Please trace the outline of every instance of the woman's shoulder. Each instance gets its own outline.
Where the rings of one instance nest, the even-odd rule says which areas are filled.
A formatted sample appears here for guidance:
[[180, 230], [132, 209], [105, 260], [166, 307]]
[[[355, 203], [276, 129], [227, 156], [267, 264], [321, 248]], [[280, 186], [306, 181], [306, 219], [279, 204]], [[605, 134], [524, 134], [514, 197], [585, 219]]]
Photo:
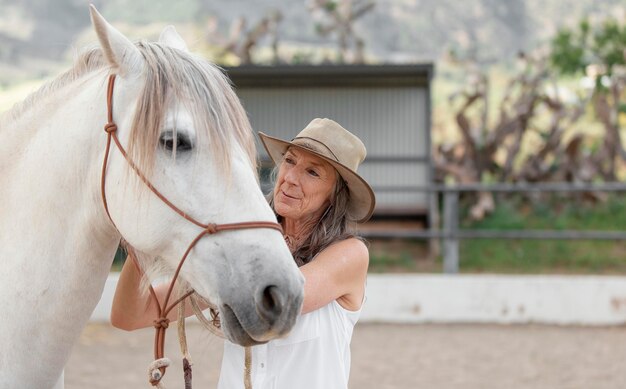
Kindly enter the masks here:
[[355, 236], [350, 236], [350, 237], [339, 239], [332, 243], [329, 247], [337, 245], [342, 245], [342, 247], [354, 249], [364, 250], [368, 250], [367, 246], [363, 239], [359, 237]]
[[357, 310], [362, 301], [363, 293], [369, 262], [369, 254], [365, 243], [357, 238], [350, 238], [334, 242], [324, 249], [310, 262], [300, 268], [305, 277], [305, 300], [303, 312], [310, 312], [320, 308], [335, 300], [344, 308], [350, 310]]
[[327, 258], [334, 263], [331, 265], [335, 270], [337, 284], [342, 285], [343, 293], [335, 299], [341, 307], [349, 311], [359, 311], [363, 301], [365, 280], [367, 276], [367, 272], [369, 265], [369, 252], [366, 244], [361, 239], [355, 238], [349, 238], [344, 240], [339, 241], [328, 247], [328, 250], [333, 250]]
[[320, 255], [330, 254], [333, 258], [339, 256], [348, 260], [360, 262], [362, 261], [369, 262], [369, 251], [367, 246], [362, 239], [355, 237], [349, 237], [349, 238], [338, 240], [332, 243], [320, 252]]

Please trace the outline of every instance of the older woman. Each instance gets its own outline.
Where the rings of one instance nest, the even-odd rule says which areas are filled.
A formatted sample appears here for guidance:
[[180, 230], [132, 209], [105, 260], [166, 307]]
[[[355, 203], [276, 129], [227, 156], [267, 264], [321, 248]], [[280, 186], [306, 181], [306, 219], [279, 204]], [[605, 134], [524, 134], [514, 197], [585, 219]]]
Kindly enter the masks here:
[[[286, 241], [305, 278], [305, 291], [302, 312], [289, 336], [252, 348], [252, 387], [256, 389], [268, 388], [279, 389], [347, 389], [350, 366], [350, 343], [353, 329], [364, 301], [369, 255], [366, 245], [349, 230], [350, 223], [367, 221], [372, 213], [376, 199], [370, 187], [357, 173], [357, 168], [366, 156], [366, 149], [359, 139], [337, 123], [329, 119], [315, 119], [291, 141], [285, 141], [260, 133], [261, 139], [269, 155], [277, 166], [276, 184], [270, 196], [270, 202], [284, 231]], [[134, 305], [128, 303], [128, 294], [137, 294], [139, 278], [133, 266], [124, 266], [112, 311], [112, 325], [127, 329], [150, 325], [152, 316], [139, 317]], [[219, 384], [220, 389], [243, 389], [244, 348], [226, 341]]]

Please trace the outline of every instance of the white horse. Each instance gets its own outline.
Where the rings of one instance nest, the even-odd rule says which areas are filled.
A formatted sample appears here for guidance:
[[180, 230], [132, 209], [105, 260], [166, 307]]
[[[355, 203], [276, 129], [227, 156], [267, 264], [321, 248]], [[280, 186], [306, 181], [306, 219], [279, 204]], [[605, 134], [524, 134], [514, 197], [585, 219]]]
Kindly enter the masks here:
[[[158, 43], [133, 43], [112, 27], [92, 7], [91, 16], [101, 46], [80, 56], [73, 68], [0, 117], [0, 336], [0, 389], [62, 387], [61, 373], [73, 346], [98, 301], [121, 237], [137, 250], [146, 268], [175, 269], [189, 244], [202, 230], [176, 213], [148, 190], [115, 147], [111, 149], [106, 176], [106, 196], [111, 219], [107, 217], [100, 192], [100, 176], [106, 141], [106, 84], [109, 73], [118, 75], [113, 96], [113, 114], [120, 140], [137, 166], [166, 198], [197, 220], [219, 224], [246, 221], [277, 221], [259, 189], [255, 169], [256, 160], [253, 134], [244, 111], [225, 76], [218, 68], [191, 54], [173, 28], [166, 28]], [[256, 344], [287, 333], [296, 320], [302, 300], [302, 278], [280, 233], [268, 227], [220, 232], [199, 240], [181, 270], [180, 277], [202, 296], [214, 302], [221, 312], [223, 330], [231, 341], [244, 345]]]

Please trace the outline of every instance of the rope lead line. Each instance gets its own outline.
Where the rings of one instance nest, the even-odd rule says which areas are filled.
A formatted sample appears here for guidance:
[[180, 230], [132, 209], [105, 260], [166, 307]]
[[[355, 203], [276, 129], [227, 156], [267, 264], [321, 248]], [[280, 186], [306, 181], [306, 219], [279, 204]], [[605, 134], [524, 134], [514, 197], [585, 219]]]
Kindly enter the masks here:
[[183, 373], [184, 379], [185, 389], [192, 389], [192, 367], [191, 358], [188, 351], [187, 341], [186, 337], [185, 320], [185, 306], [186, 300], [182, 300], [178, 306], [178, 335], [181, 352], [183, 356]]
[[252, 362], [251, 347], [247, 346], [249, 347], [245, 347], [244, 377], [244, 381], [245, 389], [252, 389], [251, 376], [251, 366]]

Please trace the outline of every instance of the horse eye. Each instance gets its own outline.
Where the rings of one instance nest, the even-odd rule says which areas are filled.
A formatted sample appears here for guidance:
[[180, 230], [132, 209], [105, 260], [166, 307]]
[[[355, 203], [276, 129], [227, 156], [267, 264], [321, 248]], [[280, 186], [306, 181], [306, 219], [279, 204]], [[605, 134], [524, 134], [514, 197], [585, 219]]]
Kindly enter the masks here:
[[175, 138], [173, 132], [168, 131], [162, 134], [159, 141], [161, 145], [165, 150], [169, 151], [173, 151], [175, 146], [178, 153], [191, 150], [193, 146], [187, 135], [181, 133], [177, 133]]

